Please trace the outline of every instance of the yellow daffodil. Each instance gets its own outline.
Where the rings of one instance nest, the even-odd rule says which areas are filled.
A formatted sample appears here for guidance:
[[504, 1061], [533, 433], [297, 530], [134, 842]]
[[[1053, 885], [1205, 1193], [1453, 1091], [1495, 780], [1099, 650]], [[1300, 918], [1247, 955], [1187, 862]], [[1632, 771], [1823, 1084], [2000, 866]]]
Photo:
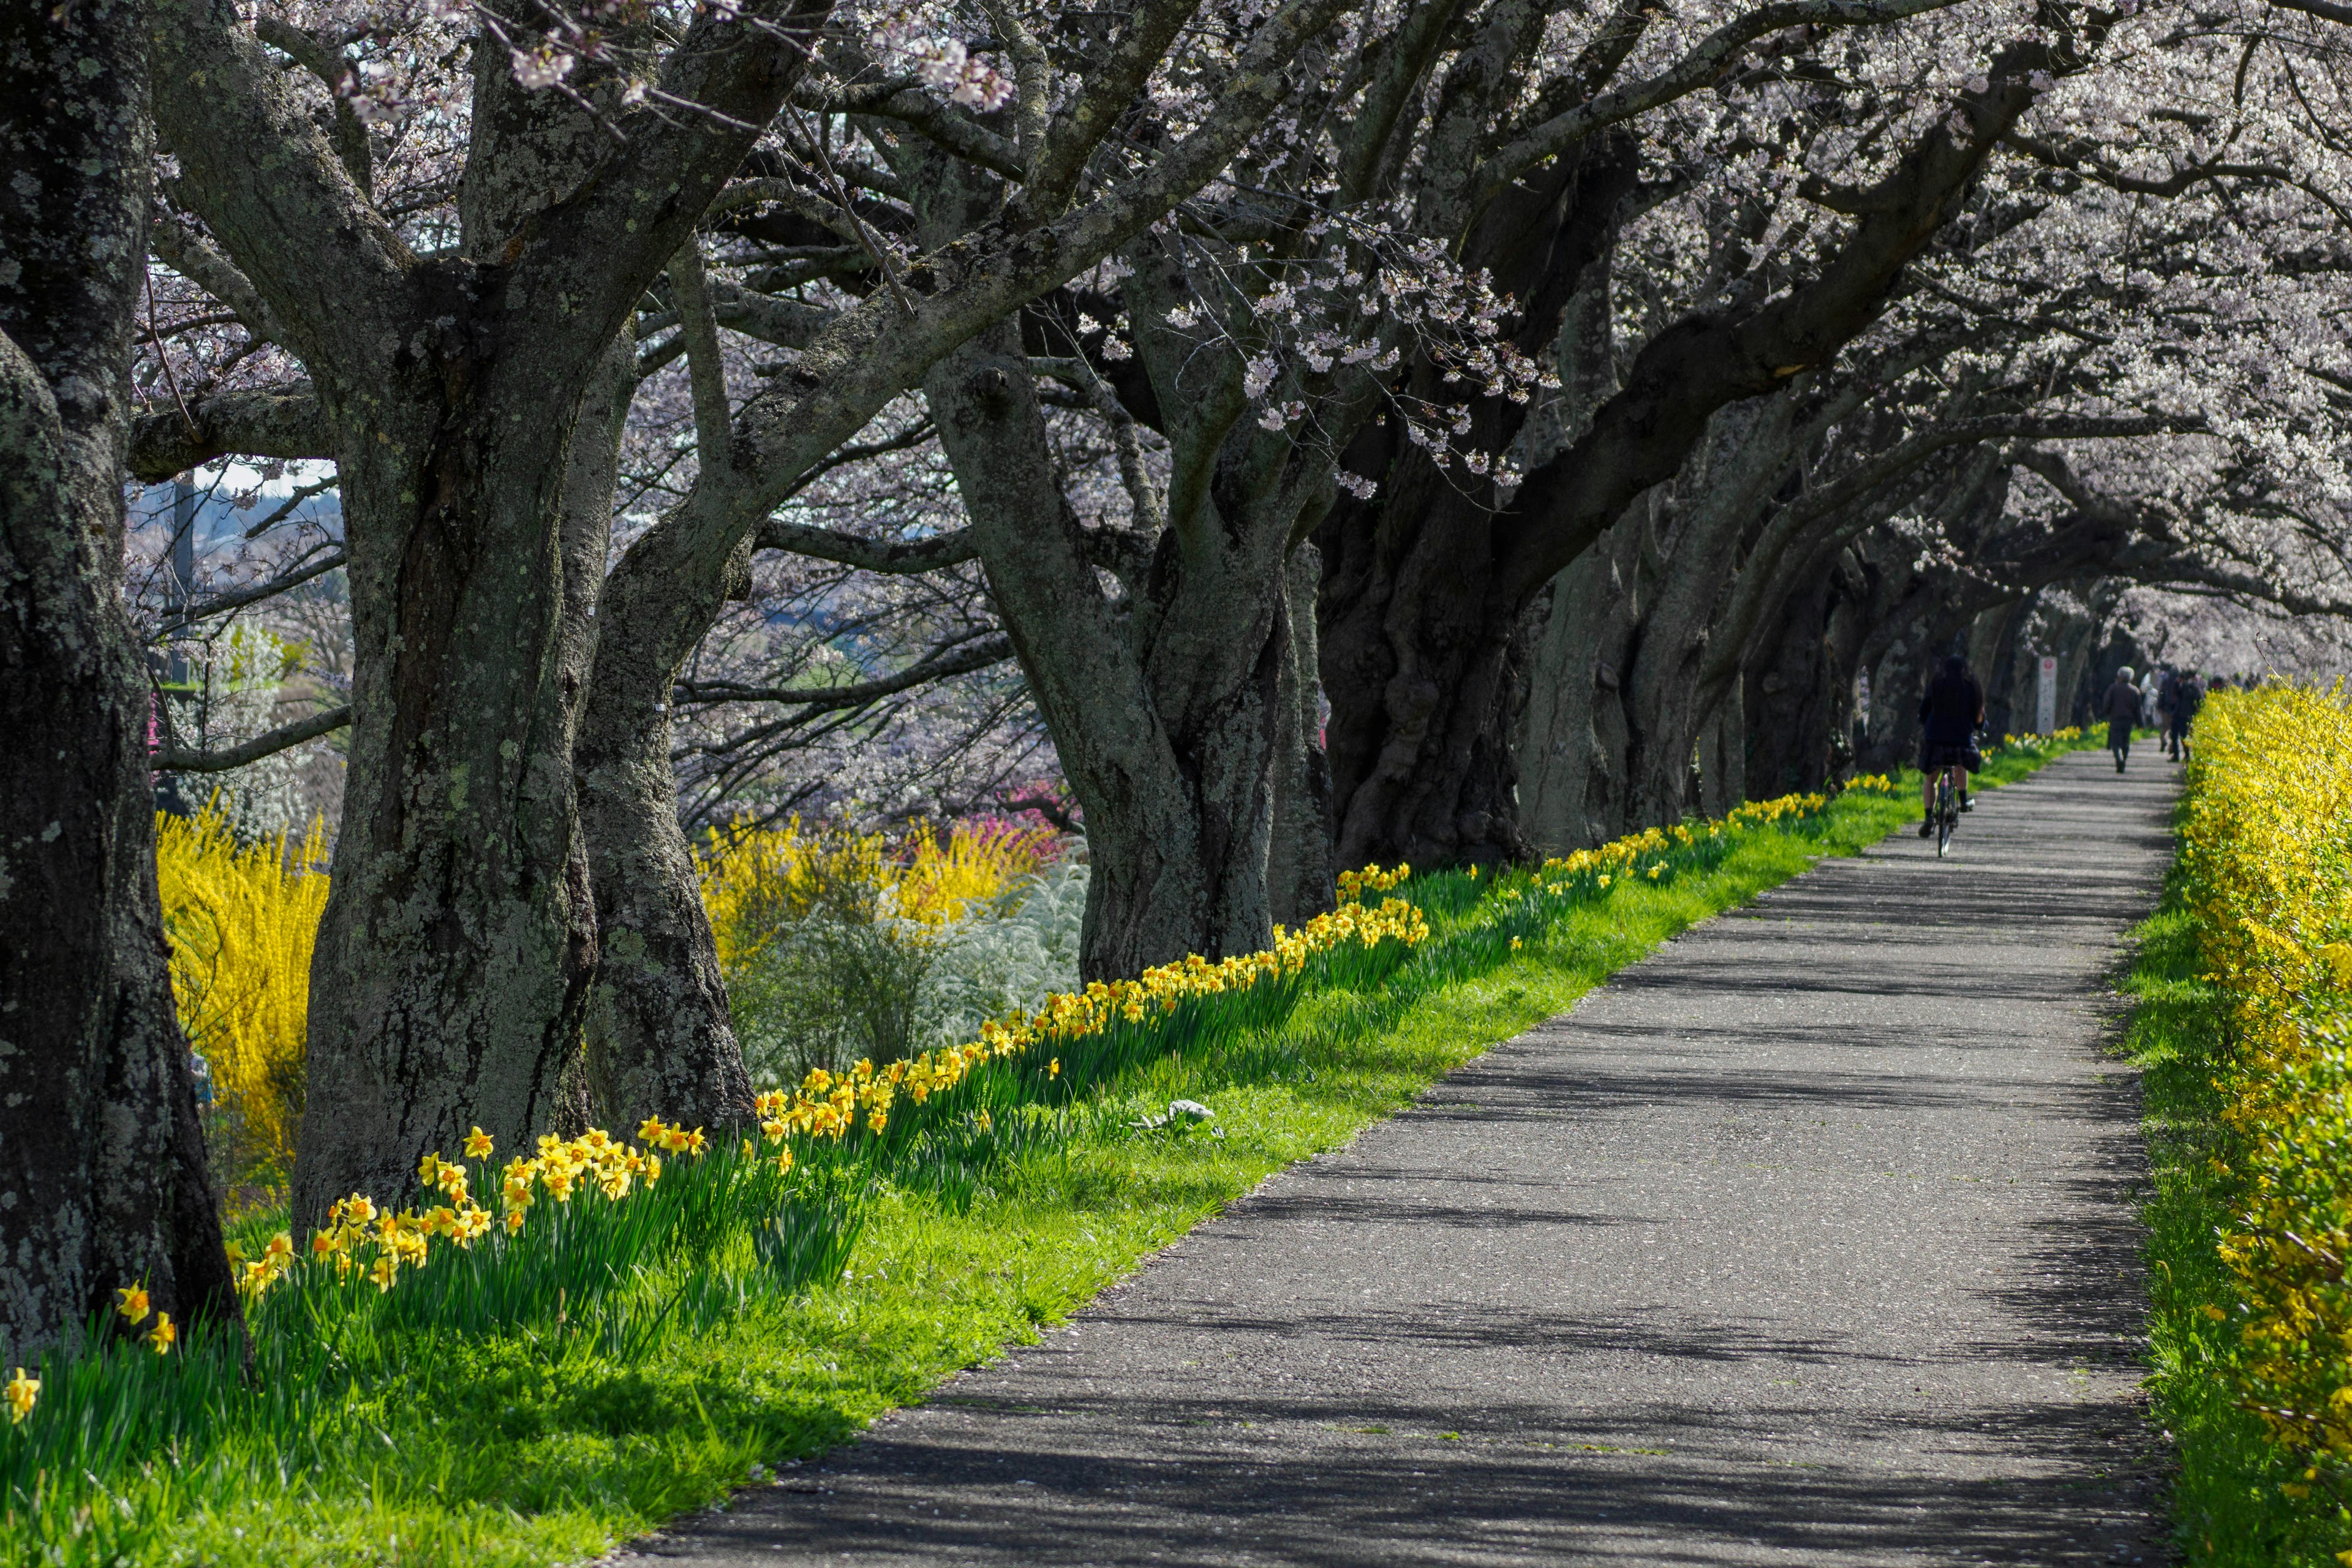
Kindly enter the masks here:
[[145, 1342], [160, 1355], [168, 1353], [177, 1341], [178, 1331], [168, 1312], [157, 1312], [155, 1322], [144, 1336]]
[[12, 1425], [20, 1424], [29, 1416], [36, 1405], [42, 1384], [41, 1380], [29, 1377], [24, 1368], [18, 1366], [12, 1379], [4, 1386]]
[[152, 1310], [151, 1298], [142, 1284], [118, 1289], [117, 1310], [126, 1322], [135, 1327], [146, 1320]]

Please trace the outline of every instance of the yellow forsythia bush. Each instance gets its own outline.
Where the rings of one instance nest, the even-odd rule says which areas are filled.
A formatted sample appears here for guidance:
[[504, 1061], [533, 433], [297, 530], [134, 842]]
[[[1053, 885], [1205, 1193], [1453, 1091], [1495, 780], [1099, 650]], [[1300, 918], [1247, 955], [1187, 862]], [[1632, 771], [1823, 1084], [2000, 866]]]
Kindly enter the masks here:
[[943, 835], [918, 835], [909, 855], [894, 857], [885, 835], [830, 832], [805, 827], [797, 815], [779, 827], [758, 827], [740, 822], [723, 833], [714, 833], [697, 852], [698, 869], [723, 971], [733, 973], [781, 923], [804, 918], [832, 889], [846, 887], [876, 894], [890, 914], [932, 931], [967, 917], [1055, 858], [1057, 847], [1052, 832], [998, 820], [958, 821]]
[[216, 1100], [231, 1112], [232, 1156], [244, 1170], [281, 1176], [291, 1165], [302, 1105], [308, 984], [316, 933], [330, 884], [324, 870], [323, 824], [316, 822], [293, 853], [284, 834], [240, 847], [224, 817], [208, 808], [191, 816], [157, 815], [157, 867], [176, 1009], [185, 1034], [210, 1066]]
[[2342, 685], [2325, 691], [2273, 682], [2256, 692], [2216, 692], [2199, 712], [2183, 831], [2182, 864], [2202, 959], [2223, 1000], [2230, 1052], [2221, 1083], [2242, 1198], [2220, 1249], [2240, 1292], [2239, 1393], [2282, 1445], [2352, 1464], [2352, 1291], [2345, 1279], [2352, 1249], [2352, 710]]

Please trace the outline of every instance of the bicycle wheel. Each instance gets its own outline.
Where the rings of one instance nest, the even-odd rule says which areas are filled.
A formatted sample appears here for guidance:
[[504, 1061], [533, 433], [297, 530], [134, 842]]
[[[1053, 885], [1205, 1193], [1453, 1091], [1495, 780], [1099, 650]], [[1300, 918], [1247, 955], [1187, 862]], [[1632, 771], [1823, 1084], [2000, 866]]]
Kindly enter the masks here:
[[1939, 858], [1945, 858], [1957, 821], [1956, 803], [1949, 777], [1939, 780], [1937, 797], [1937, 851]]

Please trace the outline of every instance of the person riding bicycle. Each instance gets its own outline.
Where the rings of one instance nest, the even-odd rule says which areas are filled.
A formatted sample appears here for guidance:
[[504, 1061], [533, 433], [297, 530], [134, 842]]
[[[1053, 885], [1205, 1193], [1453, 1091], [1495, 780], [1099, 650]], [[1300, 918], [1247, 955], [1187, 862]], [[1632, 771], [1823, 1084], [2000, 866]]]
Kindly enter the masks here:
[[1940, 672], [1930, 681], [1918, 712], [1923, 725], [1920, 764], [1923, 774], [1923, 819], [1918, 835], [1925, 838], [1935, 832], [1935, 787], [1938, 775], [1949, 771], [1963, 811], [1973, 809], [1967, 795], [1967, 766], [1974, 733], [1984, 719], [1985, 700], [1982, 686], [1969, 671], [1963, 656], [1955, 653], [1945, 659]]

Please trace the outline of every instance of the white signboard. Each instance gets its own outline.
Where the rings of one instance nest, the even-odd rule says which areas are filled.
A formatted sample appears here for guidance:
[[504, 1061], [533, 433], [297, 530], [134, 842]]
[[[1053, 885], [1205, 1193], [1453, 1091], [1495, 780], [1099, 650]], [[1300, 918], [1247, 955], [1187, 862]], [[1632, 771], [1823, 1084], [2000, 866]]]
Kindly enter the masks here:
[[2043, 655], [2039, 658], [2039, 678], [2036, 705], [2035, 732], [2045, 735], [2054, 732], [2056, 710], [2058, 660], [2054, 656]]

